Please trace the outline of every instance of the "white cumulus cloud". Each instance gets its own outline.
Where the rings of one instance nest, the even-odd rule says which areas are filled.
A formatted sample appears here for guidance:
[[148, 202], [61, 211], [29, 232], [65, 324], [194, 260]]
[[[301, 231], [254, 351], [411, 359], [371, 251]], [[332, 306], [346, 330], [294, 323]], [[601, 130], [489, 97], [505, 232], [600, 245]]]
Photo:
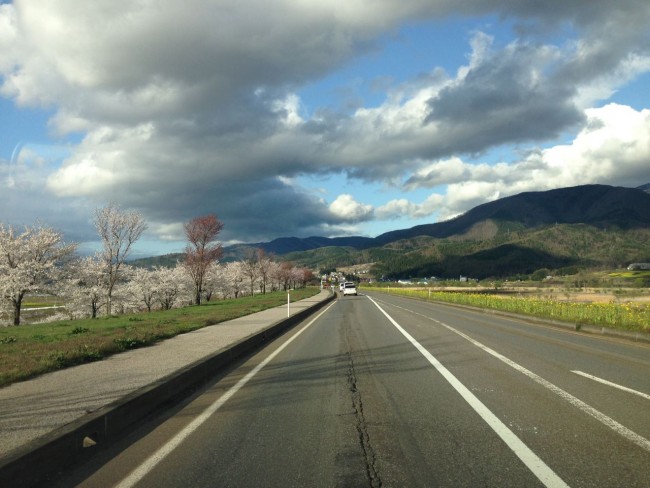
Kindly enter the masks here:
[[353, 223], [360, 222], [368, 220], [372, 217], [374, 210], [372, 205], [364, 204], [358, 202], [349, 194], [341, 194], [330, 204], [329, 208], [330, 212], [343, 221]]

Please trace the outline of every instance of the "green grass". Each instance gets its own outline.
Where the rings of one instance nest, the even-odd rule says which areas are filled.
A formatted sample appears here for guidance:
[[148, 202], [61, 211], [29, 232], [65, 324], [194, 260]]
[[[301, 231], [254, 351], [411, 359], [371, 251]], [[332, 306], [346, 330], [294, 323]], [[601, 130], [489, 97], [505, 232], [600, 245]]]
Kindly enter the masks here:
[[646, 270], [623, 270], [625, 271], [611, 272], [608, 274], [612, 277], [618, 277], [627, 279], [646, 278], [650, 278], [650, 271]]
[[[98, 360], [126, 350], [152, 345], [158, 341], [214, 324], [285, 304], [287, 300], [287, 292], [275, 292], [251, 297], [209, 302], [201, 305], [169, 310], [92, 319], [74, 320], [0, 328], [0, 387], [45, 373], [75, 365]], [[290, 296], [293, 302], [318, 294], [319, 288], [311, 287], [292, 291]]]
[[409, 296], [429, 300], [434, 300], [498, 310], [573, 323], [580, 325], [592, 325], [617, 329], [650, 333], [650, 307], [642, 304], [612, 303], [580, 303], [528, 297], [506, 296], [484, 293], [433, 291], [403, 288], [391, 288], [389, 293]]
[[27, 296], [22, 302], [22, 308], [36, 308], [56, 306], [61, 306], [65, 303], [58, 297], [51, 295], [36, 295], [34, 296]]
[[32, 308], [44, 308], [56, 306], [64, 306], [64, 303], [60, 301], [56, 302], [49, 303], [39, 302], [23, 302], [21, 306], [22, 306], [23, 309]]

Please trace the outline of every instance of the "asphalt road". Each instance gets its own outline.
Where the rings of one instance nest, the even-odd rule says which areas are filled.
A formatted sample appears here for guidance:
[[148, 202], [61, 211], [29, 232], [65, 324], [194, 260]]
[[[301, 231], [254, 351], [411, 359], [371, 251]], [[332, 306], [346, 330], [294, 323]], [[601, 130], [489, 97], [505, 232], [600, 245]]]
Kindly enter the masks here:
[[49, 486], [121, 487], [382, 487], [493, 486], [650, 487], [650, 347], [529, 324], [519, 320], [381, 294], [342, 298], [286, 334], [162, 419], [148, 425]]

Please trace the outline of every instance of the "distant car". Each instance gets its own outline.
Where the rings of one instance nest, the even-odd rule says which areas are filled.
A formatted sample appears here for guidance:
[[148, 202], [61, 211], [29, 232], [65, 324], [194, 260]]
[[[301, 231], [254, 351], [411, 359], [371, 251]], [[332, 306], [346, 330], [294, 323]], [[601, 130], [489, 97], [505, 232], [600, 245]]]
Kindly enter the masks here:
[[343, 294], [344, 296], [349, 295], [353, 295], [357, 296], [357, 292], [356, 285], [354, 282], [346, 282], [344, 283]]
[[345, 286], [345, 282], [341, 282], [340, 284], [339, 282], [339, 291], [343, 292]]

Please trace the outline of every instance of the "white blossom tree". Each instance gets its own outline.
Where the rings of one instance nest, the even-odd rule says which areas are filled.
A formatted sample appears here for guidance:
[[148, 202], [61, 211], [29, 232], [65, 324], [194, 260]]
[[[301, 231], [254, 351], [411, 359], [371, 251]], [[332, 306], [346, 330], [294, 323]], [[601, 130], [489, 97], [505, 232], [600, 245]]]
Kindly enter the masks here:
[[224, 265], [225, 295], [231, 295], [235, 298], [238, 298], [245, 288], [245, 281], [246, 277], [241, 262], [230, 262]]
[[254, 294], [255, 286], [260, 276], [260, 269], [258, 259], [258, 255], [256, 251], [252, 249], [249, 249], [246, 254], [245, 258], [240, 262], [241, 270], [246, 279], [251, 296]]
[[155, 296], [163, 310], [168, 310], [174, 307], [178, 301], [190, 296], [190, 288], [188, 285], [186, 270], [183, 266], [178, 265], [174, 268], [160, 267], [156, 267], [153, 272], [153, 276], [156, 283], [156, 291]]
[[122, 211], [116, 204], [112, 203], [106, 207], [96, 210], [94, 224], [102, 241], [103, 249], [100, 256], [104, 263], [104, 268], [106, 275], [106, 314], [111, 315], [111, 301], [114, 288], [119, 278], [120, 271], [134, 244], [140, 237], [147, 227], [143, 217], [138, 212], [130, 211]]
[[269, 282], [271, 286], [271, 291], [276, 291], [281, 288], [280, 275], [280, 263], [272, 260], [269, 264]]
[[261, 293], [265, 294], [269, 283], [271, 279], [271, 274], [273, 266], [273, 262], [271, 258], [266, 254], [262, 248], [258, 249], [257, 258], [259, 270], [259, 279], [260, 289]]
[[161, 309], [168, 310], [174, 307], [180, 300], [189, 299], [189, 281], [185, 268], [179, 265], [172, 268], [161, 266], [157, 266], [150, 270], [143, 268], [134, 268], [131, 274], [131, 278], [128, 284], [129, 293], [136, 298], [140, 306], [144, 305], [150, 313], [156, 304], [160, 305]]
[[139, 303], [143, 304], [150, 313], [156, 301], [157, 287], [157, 283], [155, 273], [145, 268], [135, 268], [128, 284], [128, 288], [133, 297], [137, 299]]
[[216, 295], [225, 299], [227, 286], [226, 287], [225, 265], [215, 262], [214, 265], [209, 268], [205, 276], [203, 291], [205, 297], [208, 302]]
[[68, 298], [67, 308], [71, 312], [72, 316], [79, 316], [95, 318], [99, 315], [100, 311], [106, 304], [105, 298], [106, 294], [105, 272], [103, 268], [104, 262], [97, 256], [88, 256], [77, 260], [72, 266], [71, 277], [65, 281], [63, 288], [65, 294]]
[[48, 282], [56, 281], [62, 270], [62, 265], [74, 252], [77, 244], [65, 244], [62, 239], [62, 235], [51, 228], [40, 226], [26, 227], [22, 233], [17, 233], [13, 227], [0, 224], [0, 297], [5, 301], [9, 302], [13, 311], [13, 325], [19, 325], [23, 298], [27, 293], [36, 291], [44, 288]]

